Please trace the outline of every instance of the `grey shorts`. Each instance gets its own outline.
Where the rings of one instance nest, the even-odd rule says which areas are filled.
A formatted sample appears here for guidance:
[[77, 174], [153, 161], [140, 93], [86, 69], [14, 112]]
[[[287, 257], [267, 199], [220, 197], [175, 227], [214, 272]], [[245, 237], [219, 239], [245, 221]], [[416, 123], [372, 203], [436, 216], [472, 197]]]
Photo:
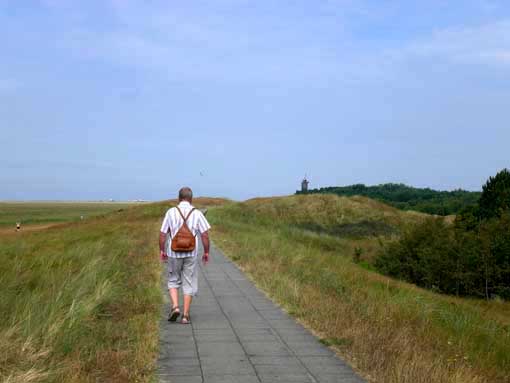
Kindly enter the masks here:
[[169, 257], [167, 262], [168, 276], [168, 289], [174, 288], [178, 288], [182, 286], [183, 294], [192, 296], [196, 295], [198, 291], [197, 264], [198, 264], [196, 255], [191, 257], [177, 258]]

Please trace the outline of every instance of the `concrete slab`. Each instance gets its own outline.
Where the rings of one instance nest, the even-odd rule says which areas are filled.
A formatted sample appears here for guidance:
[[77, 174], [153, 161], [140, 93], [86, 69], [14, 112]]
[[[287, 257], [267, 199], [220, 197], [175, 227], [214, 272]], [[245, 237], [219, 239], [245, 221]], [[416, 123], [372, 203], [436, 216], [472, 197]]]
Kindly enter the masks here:
[[250, 356], [250, 361], [254, 366], [263, 365], [270, 365], [268, 366], [278, 365], [291, 366], [302, 367], [301, 361], [297, 357], [293, 356]]
[[268, 320], [287, 320], [291, 319], [291, 317], [280, 309], [262, 309], [257, 312], [264, 318]]
[[261, 383], [315, 383], [316, 381], [311, 375], [307, 374], [299, 374], [295, 373], [293, 374], [284, 374], [278, 375], [268, 374], [270, 375], [260, 374], [258, 375]]
[[[196, 337], [196, 341], [198, 345], [202, 344], [203, 343], [213, 343], [234, 342], [238, 342], [237, 338], [235, 334], [225, 333], [219, 332], [221, 333], [217, 333], [203, 334], [201, 335]], [[226, 330], [224, 329], [219, 329], [222, 330]], [[216, 330], [218, 329], [213, 329]]]
[[340, 368], [342, 371], [348, 366], [345, 362], [334, 356], [327, 357], [321, 356], [312, 356], [310, 357], [304, 357], [300, 358], [304, 365], [307, 365], [314, 369], [320, 369], [320, 372], [325, 373], [333, 373]]
[[274, 365], [256, 365], [254, 366], [258, 374], [264, 376], [276, 376], [276, 377], [288, 375], [292, 375], [297, 374], [307, 376], [307, 371], [305, 367], [299, 364], [295, 365], [289, 364], [287, 365], [283, 364], [278, 364]]
[[168, 375], [160, 374], [162, 375], [158, 375], [159, 381], [161, 383], [203, 383], [203, 380], [201, 375], [193, 376], [180, 376]]
[[208, 342], [198, 343], [198, 352], [201, 357], [206, 357], [221, 356], [228, 360], [232, 356], [239, 356], [237, 357], [245, 356], [245, 352], [243, 348], [237, 339], [233, 341], [225, 342]]
[[358, 376], [354, 374], [344, 375], [337, 375], [339, 374], [332, 375], [324, 374], [320, 374], [315, 376], [317, 380], [318, 383], [365, 383], [365, 380], [362, 379]]
[[258, 383], [260, 382], [257, 376], [253, 375], [211, 375], [209, 376], [204, 376], [204, 383]]
[[204, 376], [211, 375], [255, 375], [255, 371], [250, 361], [246, 358], [224, 357], [216, 356], [218, 357], [201, 357], [201, 364]]
[[250, 357], [253, 356], [289, 356], [291, 355], [289, 351], [285, 346], [285, 345], [278, 341], [272, 341], [268, 342], [245, 342], [244, 345], [246, 352]]
[[198, 358], [185, 358], [181, 359], [171, 359], [160, 362], [160, 366], [164, 368], [164, 372], [161, 373], [161, 375], [170, 376], [177, 375], [196, 376], [202, 374], [200, 363]]
[[314, 342], [318, 342], [317, 338], [306, 329], [296, 329], [284, 328], [280, 328], [275, 330], [281, 339], [287, 342], [287, 341], [302, 342], [307, 341]]
[[168, 343], [160, 346], [160, 358], [174, 360], [174, 359], [189, 358], [197, 358], [198, 356], [196, 348], [194, 341], [193, 343], [185, 344]]

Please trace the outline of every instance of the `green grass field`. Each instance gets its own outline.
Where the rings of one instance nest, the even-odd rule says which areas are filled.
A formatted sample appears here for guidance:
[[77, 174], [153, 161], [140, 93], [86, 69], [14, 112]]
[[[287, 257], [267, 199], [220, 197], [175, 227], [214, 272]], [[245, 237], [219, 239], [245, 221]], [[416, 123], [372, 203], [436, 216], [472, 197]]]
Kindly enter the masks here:
[[16, 222], [21, 222], [22, 226], [27, 225], [60, 223], [80, 220], [82, 215], [86, 219], [99, 215], [123, 209], [137, 205], [137, 203], [115, 202], [0, 202], [0, 227], [15, 227]]
[[[386, 277], [367, 269], [369, 260], [383, 243], [407, 226], [424, 219], [424, 214], [401, 211], [363, 197], [341, 197], [328, 195], [258, 199], [211, 209], [209, 215], [216, 243], [251, 276], [258, 286], [320, 336], [326, 344], [332, 345], [360, 371], [375, 382], [408, 382], [419, 383], [442, 382], [469, 383], [493, 383], [510, 381], [510, 303], [498, 301], [489, 302], [451, 297], [437, 294]], [[355, 248], [362, 248], [361, 263], [352, 262]], [[364, 235], [351, 231], [353, 227], [362, 229]]]

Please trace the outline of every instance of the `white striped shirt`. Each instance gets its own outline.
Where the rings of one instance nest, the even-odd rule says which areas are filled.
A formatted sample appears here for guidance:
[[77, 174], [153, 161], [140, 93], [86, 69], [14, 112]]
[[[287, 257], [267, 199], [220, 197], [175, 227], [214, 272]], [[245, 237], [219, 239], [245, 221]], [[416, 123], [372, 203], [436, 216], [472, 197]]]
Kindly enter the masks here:
[[[198, 235], [207, 231], [210, 229], [210, 225], [201, 211], [197, 209], [193, 211], [187, 220], [187, 223], [189, 228], [195, 237], [196, 244], [195, 248], [192, 252], [176, 253], [171, 250], [171, 240], [182, 226], [184, 222], [176, 207], [174, 207], [169, 209], [165, 215], [160, 231], [165, 234], [169, 233], [170, 239], [167, 241], [166, 248], [168, 256], [174, 258], [183, 258], [193, 256], [197, 256], [198, 250]], [[178, 206], [185, 218], [193, 207], [188, 201], [181, 201]]]

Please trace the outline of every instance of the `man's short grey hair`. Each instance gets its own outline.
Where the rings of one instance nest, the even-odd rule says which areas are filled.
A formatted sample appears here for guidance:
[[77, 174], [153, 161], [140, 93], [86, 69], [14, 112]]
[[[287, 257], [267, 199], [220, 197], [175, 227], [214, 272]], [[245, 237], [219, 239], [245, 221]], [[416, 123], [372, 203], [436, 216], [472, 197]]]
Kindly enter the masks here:
[[191, 201], [193, 196], [193, 194], [191, 188], [187, 187], [184, 187], [179, 190], [179, 201], [188, 200], [186, 201]]

